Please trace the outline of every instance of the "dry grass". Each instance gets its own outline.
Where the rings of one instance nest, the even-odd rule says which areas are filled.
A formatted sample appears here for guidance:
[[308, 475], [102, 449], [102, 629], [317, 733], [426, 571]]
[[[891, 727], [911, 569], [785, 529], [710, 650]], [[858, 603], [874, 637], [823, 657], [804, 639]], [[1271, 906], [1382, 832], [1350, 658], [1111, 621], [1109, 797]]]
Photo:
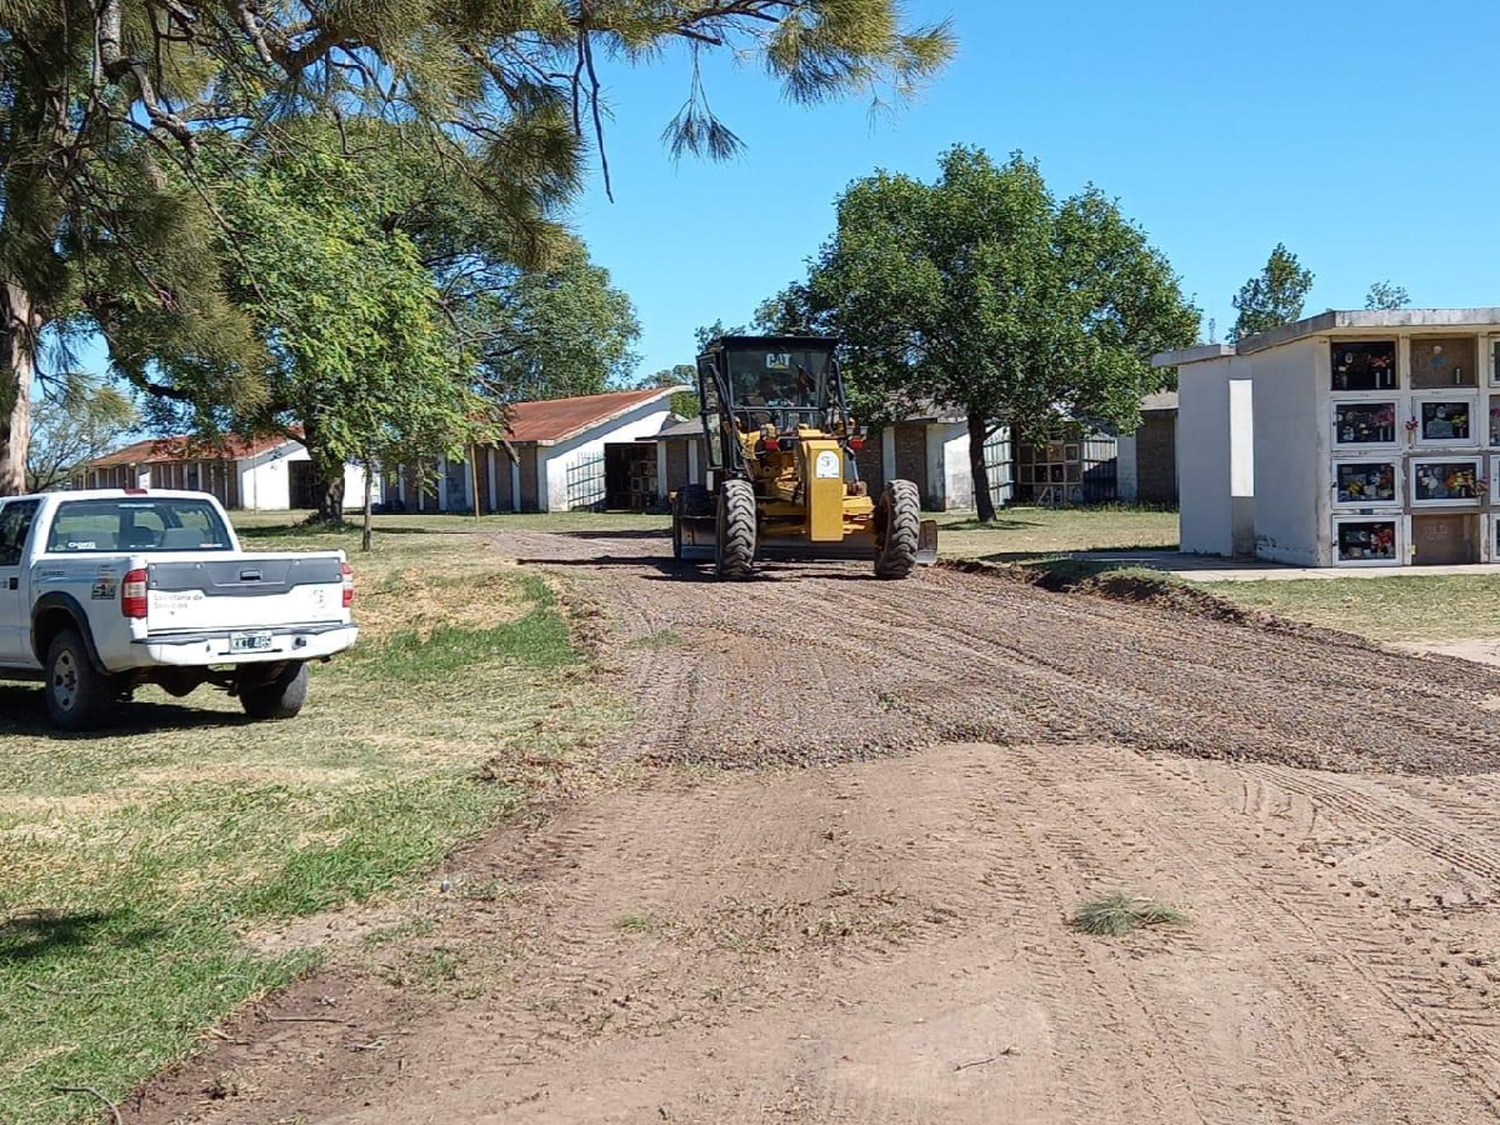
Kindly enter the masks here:
[[[117, 1100], [158, 1067], [192, 1048], [200, 1032], [245, 1000], [281, 985], [318, 956], [293, 942], [269, 949], [246, 938], [357, 902], [397, 895], [455, 845], [517, 808], [533, 787], [568, 779], [625, 716], [620, 704], [596, 687], [588, 661], [571, 646], [565, 607], [549, 584], [496, 558], [486, 538], [443, 529], [388, 523], [373, 555], [358, 554], [356, 533], [284, 531], [260, 518], [250, 546], [277, 549], [344, 547], [355, 565], [361, 642], [354, 651], [314, 670], [308, 707], [294, 722], [248, 724], [234, 701], [205, 688], [181, 701], [147, 689], [104, 736], [59, 738], [49, 727], [35, 686], [0, 686], [0, 999], [0, 1122], [68, 1123], [95, 1110], [86, 1097], [58, 1097], [50, 1087], [84, 1080]], [[466, 971], [452, 950], [397, 967], [401, 977], [423, 985], [446, 984]]]

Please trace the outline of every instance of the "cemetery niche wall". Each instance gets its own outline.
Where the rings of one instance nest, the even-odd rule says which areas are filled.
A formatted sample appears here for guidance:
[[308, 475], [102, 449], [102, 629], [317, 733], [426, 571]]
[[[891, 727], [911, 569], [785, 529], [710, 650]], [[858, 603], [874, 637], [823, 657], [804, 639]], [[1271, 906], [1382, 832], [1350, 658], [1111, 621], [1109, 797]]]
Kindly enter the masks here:
[[[1153, 363], [1177, 369], [1180, 407], [1178, 471], [1193, 487], [1185, 490], [1181, 517], [1183, 550], [1232, 554], [1226, 530], [1250, 501], [1254, 554], [1263, 559], [1308, 566], [1397, 566], [1500, 562], [1500, 308], [1330, 311], [1230, 345], [1203, 345], [1154, 357]], [[1250, 384], [1249, 441], [1234, 405], [1240, 383]], [[1232, 483], [1253, 476], [1253, 497]]]

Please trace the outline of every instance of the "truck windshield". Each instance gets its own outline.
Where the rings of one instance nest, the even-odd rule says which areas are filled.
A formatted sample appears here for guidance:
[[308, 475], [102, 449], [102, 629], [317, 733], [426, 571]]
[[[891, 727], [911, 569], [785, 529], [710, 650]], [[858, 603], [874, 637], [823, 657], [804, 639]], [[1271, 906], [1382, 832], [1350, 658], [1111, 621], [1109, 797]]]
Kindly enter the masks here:
[[97, 499], [62, 502], [52, 521], [47, 551], [54, 553], [157, 552], [231, 549], [231, 540], [223, 519], [209, 502], [183, 497]]

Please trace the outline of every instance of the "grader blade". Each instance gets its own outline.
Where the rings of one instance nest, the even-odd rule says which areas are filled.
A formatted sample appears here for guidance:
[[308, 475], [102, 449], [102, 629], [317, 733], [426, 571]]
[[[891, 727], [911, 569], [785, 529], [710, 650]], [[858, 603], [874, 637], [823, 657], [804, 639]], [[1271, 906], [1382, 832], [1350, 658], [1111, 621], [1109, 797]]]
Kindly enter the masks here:
[[935, 520], [922, 520], [919, 526], [918, 550], [916, 556], [916, 562], [920, 565], [931, 565], [936, 563], [938, 558], [938, 526]]

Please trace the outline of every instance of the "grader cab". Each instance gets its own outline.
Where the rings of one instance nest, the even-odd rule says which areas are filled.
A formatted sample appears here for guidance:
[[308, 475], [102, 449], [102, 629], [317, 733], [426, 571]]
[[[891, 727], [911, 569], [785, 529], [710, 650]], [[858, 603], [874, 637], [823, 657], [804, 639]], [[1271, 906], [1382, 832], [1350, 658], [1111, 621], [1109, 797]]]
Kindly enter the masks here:
[[758, 558], [871, 559], [878, 578], [906, 578], [918, 563], [936, 559], [936, 524], [920, 520], [920, 495], [914, 482], [889, 480], [876, 498], [860, 479], [854, 454], [863, 447], [864, 431], [850, 420], [833, 339], [814, 337], [763, 337], [727, 336], [712, 341], [698, 361], [698, 382], [708, 458], [708, 486], [688, 485], [673, 496], [673, 553], [679, 558], [713, 560], [717, 577], [729, 579], [749, 578]]

